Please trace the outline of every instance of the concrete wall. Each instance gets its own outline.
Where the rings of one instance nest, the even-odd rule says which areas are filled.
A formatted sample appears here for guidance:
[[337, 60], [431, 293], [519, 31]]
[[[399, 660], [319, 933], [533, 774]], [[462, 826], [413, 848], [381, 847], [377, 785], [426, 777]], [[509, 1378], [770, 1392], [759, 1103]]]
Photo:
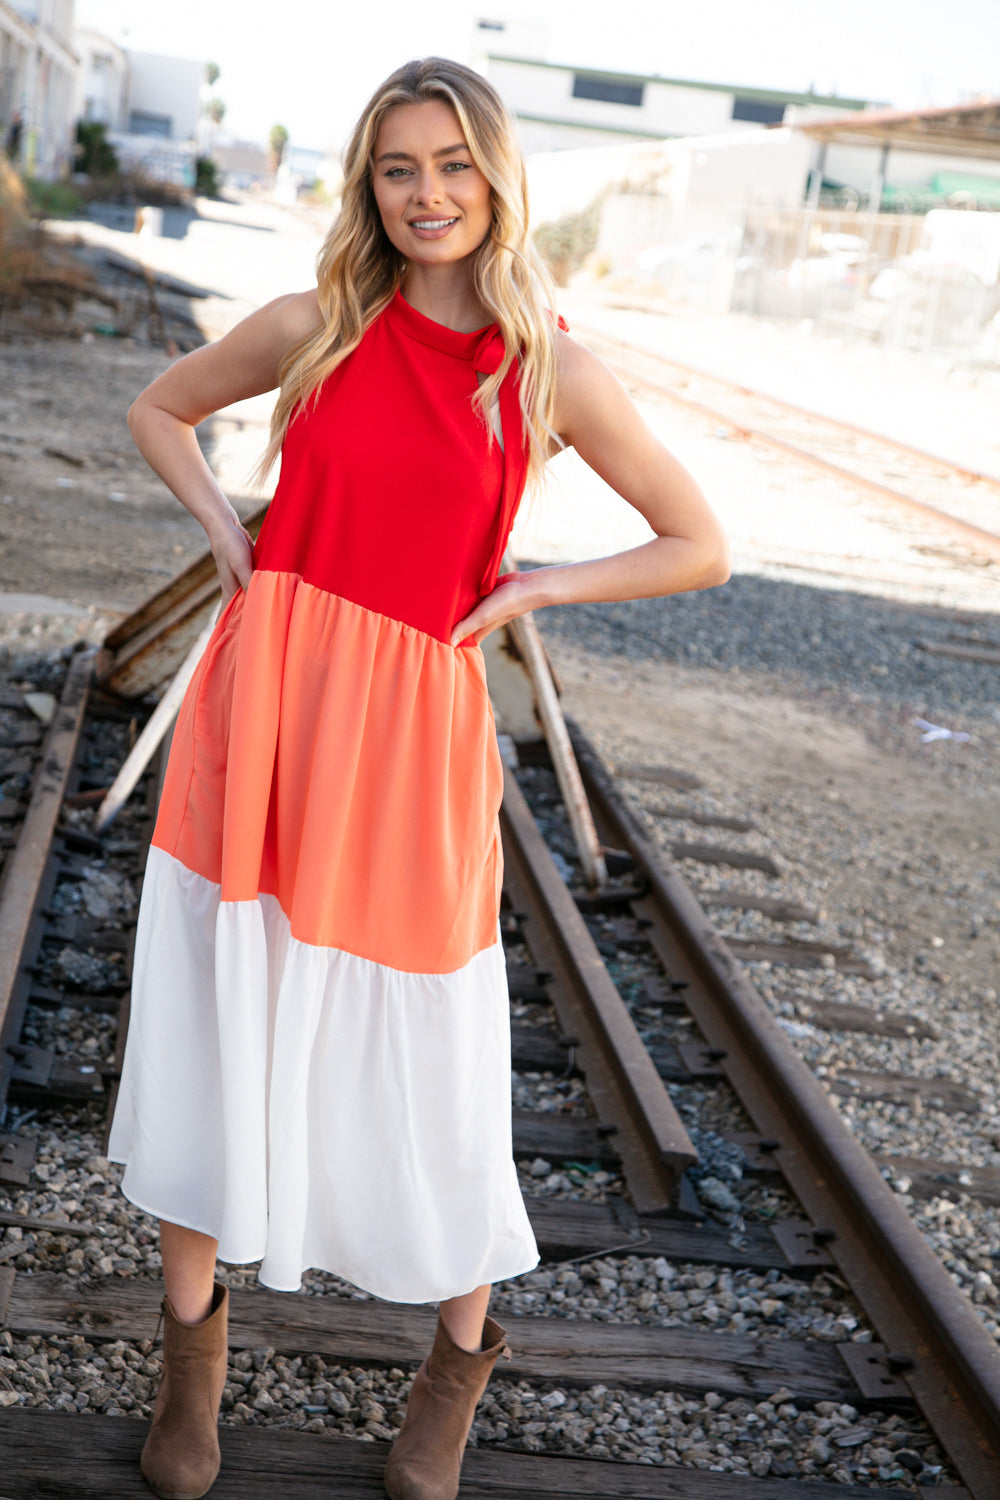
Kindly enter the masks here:
[[169, 121], [169, 133], [165, 138], [177, 141], [193, 140], [196, 134], [200, 110], [200, 95], [205, 72], [205, 63], [183, 58], [129, 51], [129, 82], [126, 125], [130, 132], [136, 133], [136, 114]]
[[564, 214], [585, 208], [598, 194], [613, 186], [627, 185], [629, 197], [645, 193], [666, 199], [674, 216], [696, 207], [716, 207], [738, 214], [753, 202], [797, 207], [803, 200], [810, 157], [810, 144], [798, 133], [781, 128], [764, 132], [735, 131], [716, 136], [670, 141], [628, 143], [582, 151], [541, 153], [528, 158], [532, 219], [534, 223], [551, 222]]

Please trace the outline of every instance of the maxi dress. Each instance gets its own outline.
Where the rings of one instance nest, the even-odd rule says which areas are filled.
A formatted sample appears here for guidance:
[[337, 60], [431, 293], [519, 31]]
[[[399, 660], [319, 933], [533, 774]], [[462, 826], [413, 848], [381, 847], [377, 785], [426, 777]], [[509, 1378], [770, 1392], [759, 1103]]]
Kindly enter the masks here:
[[396, 294], [353, 351], [288, 426], [278, 487], [256, 545], [251, 583], [224, 608], [179, 713], [141, 899], [128, 1041], [108, 1155], [125, 1165], [123, 1192], [150, 1214], [217, 1237], [222, 1261], [260, 1262], [264, 1285], [295, 1291], [307, 1267], [329, 1270], [380, 1297], [401, 1302], [436, 1301], [527, 1271], [539, 1259], [512, 1158], [509, 1011], [498, 916], [502, 869], [498, 821], [503, 775], [480, 648], [450, 645], [450, 631], [493, 586], [527, 473], [515, 372], [500, 387], [501, 445], [472, 404], [481, 376], [498, 370], [504, 346], [496, 324], [467, 335], [431, 321]]

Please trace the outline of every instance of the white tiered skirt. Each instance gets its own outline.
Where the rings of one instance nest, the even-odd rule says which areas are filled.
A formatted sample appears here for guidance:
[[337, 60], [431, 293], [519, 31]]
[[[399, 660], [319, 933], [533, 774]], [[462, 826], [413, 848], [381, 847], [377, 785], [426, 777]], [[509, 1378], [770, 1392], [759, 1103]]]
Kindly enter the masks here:
[[134, 1203], [156, 1216], [217, 1238], [220, 1260], [233, 1263], [261, 1261], [260, 1280], [274, 1289], [296, 1290], [307, 1267], [329, 1270], [380, 1297], [399, 1302], [437, 1301], [525, 1272], [539, 1259], [512, 1162], [508, 1008], [504, 958], [499, 941], [450, 975], [407, 974], [349, 954], [295, 940], [275, 898], [221, 902], [218, 887], [154, 846], [148, 864], [137, 940], [136, 967], [145, 977], [134, 1006], [109, 1155], [126, 1166], [122, 1189]]

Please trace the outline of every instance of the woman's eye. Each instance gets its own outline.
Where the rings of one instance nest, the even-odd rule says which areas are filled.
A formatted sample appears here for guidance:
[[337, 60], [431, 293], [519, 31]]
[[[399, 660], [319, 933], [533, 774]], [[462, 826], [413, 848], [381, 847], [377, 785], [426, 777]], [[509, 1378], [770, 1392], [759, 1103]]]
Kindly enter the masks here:
[[471, 163], [460, 161], [447, 163], [445, 170], [449, 172], [461, 172], [470, 168]]
[[409, 170], [404, 167], [396, 167], [387, 170], [386, 175], [389, 178], [394, 178], [403, 176]]

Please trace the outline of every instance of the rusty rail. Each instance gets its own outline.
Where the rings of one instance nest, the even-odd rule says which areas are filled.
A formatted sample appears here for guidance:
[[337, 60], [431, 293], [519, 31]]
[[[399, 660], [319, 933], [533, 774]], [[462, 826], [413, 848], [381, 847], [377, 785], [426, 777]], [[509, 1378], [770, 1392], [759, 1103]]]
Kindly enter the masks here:
[[88, 690], [93, 671], [94, 651], [81, 649], [71, 659], [60, 700], [42, 749], [41, 760], [18, 841], [6, 869], [0, 893], [0, 1105], [5, 1097], [15, 1062], [9, 1048], [17, 1043], [26, 1001], [22, 969], [23, 957], [39, 901], [39, 894], [84, 720]]
[[773, 1159], [815, 1225], [815, 1236], [838, 1266], [889, 1351], [883, 1369], [872, 1368], [875, 1384], [900, 1379], [919, 1405], [974, 1500], [995, 1500], [1000, 1493], [1000, 1352], [964, 1294], [956, 1286], [862, 1146], [856, 1141], [823, 1087], [799, 1057], [681, 877], [663, 866], [662, 857], [614, 790], [608, 774], [584, 735], [574, 728], [573, 741], [600, 828], [630, 852], [648, 883], [648, 895], [632, 903], [636, 916], [647, 919], [646, 935], [673, 980], [685, 983], [685, 1003], [759, 1132], [774, 1145]]
[[663, 1213], [678, 1205], [682, 1173], [698, 1163], [697, 1153], [644, 1044], [557, 869], [513, 773], [507, 767], [501, 817], [505, 854], [505, 884], [513, 903], [529, 912], [524, 934], [537, 963], [557, 977], [551, 999], [566, 1035], [575, 1038], [578, 1059], [592, 1103], [603, 1126], [614, 1130], [614, 1144], [636, 1208], [642, 1213]]

